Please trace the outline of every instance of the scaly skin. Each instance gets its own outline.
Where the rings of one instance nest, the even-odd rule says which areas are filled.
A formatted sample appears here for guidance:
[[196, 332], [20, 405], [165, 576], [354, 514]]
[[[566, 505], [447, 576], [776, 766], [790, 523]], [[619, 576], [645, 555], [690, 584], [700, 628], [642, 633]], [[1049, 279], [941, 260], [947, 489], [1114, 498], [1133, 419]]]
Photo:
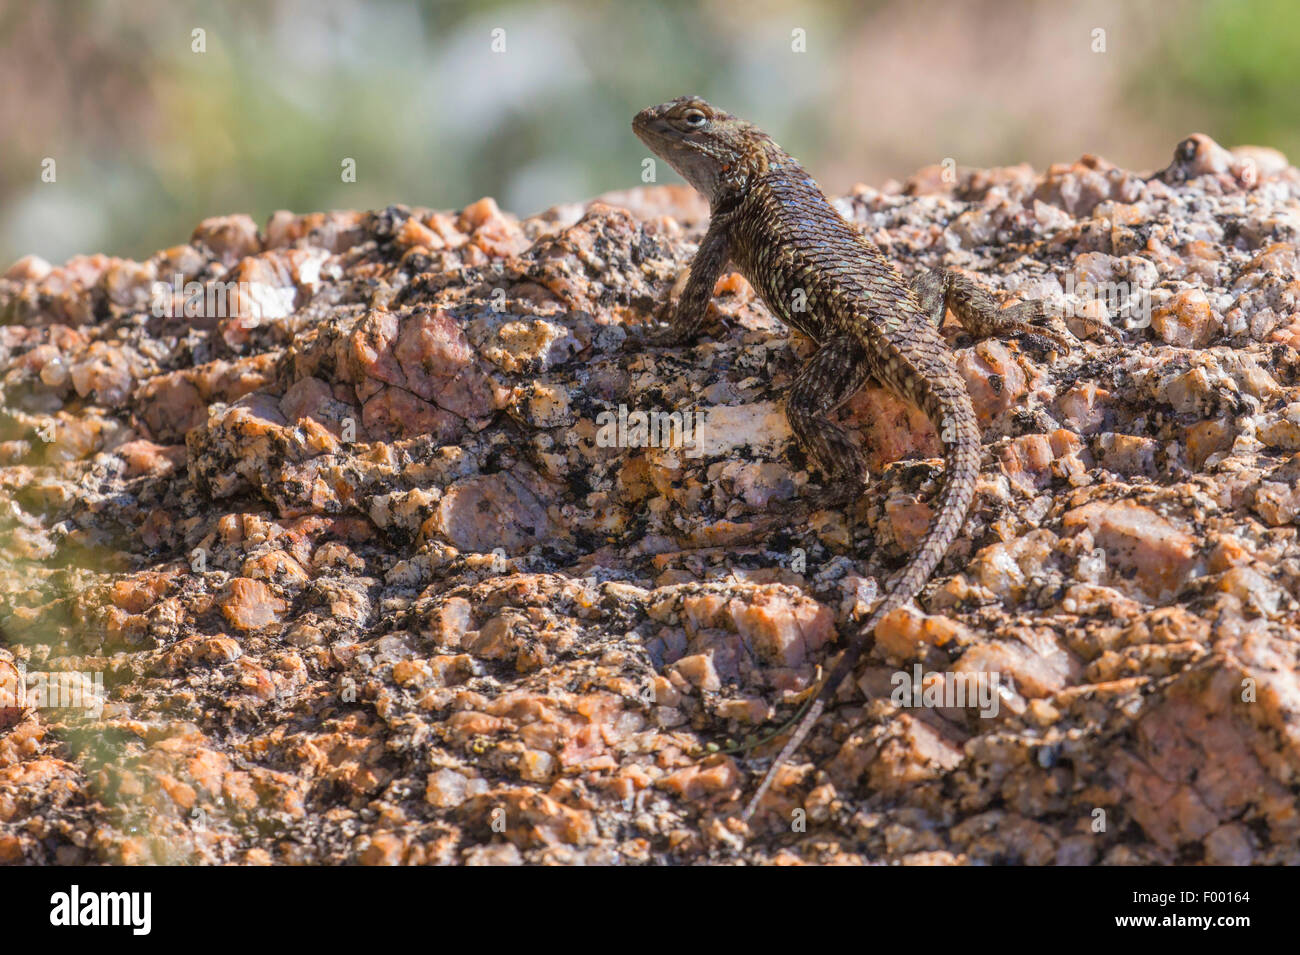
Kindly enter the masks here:
[[882, 600], [851, 639], [798, 726], [745, 808], [742, 819], [750, 819], [781, 766], [791, 758], [871, 642], [878, 623], [887, 613], [916, 597], [960, 532], [975, 493], [981, 459], [981, 435], [965, 384], [938, 329], [949, 307], [972, 335], [1027, 336], [1069, 348], [1061, 336], [1030, 323], [1045, 317], [1038, 301], [999, 310], [987, 292], [961, 274], [945, 271], [922, 273], [911, 287], [876, 247], [839, 215], [807, 172], [762, 130], [690, 96], [639, 112], [632, 125], [636, 134], [710, 201], [711, 218], [664, 342], [691, 338], [703, 320], [716, 281], [730, 260], [782, 322], [809, 336], [818, 346], [793, 385], [785, 409], [792, 430], [844, 499], [859, 492], [867, 476], [861, 453], [829, 416], [871, 379], [921, 408], [938, 431], [944, 447], [945, 477], [934, 519], [910, 560], [889, 584]]

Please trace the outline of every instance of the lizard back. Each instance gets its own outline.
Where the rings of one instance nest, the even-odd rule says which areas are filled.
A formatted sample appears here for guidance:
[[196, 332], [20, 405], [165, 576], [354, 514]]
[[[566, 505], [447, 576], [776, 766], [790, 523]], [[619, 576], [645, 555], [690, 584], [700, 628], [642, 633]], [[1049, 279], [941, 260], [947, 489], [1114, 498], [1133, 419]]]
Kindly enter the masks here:
[[[945, 380], [958, 383], [957, 371], [943, 339], [921, 311], [909, 286], [889, 260], [838, 213], [808, 174], [794, 161], [771, 166], [767, 174], [753, 183], [734, 211], [732, 260], [778, 318], [820, 344], [829, 338], [846, 333], [861, 340], [874, 377], [901, 397], [919, 404], [928, 415], [937, 410], [931, 383]], [[964, 387], [941, 397], [967, 402]]]

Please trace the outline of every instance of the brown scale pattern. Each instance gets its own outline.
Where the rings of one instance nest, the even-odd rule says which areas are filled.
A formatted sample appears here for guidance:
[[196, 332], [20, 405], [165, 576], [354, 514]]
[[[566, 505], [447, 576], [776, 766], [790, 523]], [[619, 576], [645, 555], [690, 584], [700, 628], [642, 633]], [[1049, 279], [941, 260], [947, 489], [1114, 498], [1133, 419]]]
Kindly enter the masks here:
[[[921, 407], [946, 441], [945, 480], [936, 516], [912, 559], [890, 583], [885, 597], [851, 640], [818, 695], [744, 812], [749, 818], [780, 766], [793, 754], [868, 646], [880, 618], [917, 595], [959, 533], [974, 494], [979, 471], [981, 437], [971, 402], [937, 326], [922, 313], [915, 295], [880, 251], [847, 223], [802, 169], [792, 162], [754, 182], [737, 209], [731, 229], [731, 258], [777, 316], [822, 346], [803, 370], [786, 407], [792, 428], [824, 469], [853, 486], [863, 479], [861, 456], [826, 417], [871, 378]], [[805, 311], [793, 310], [797, 291], [804, 295]]]
[[1030, 335], [1067, 347], [1062, 337], [1030, 324], [1044, 317], [1037, 302], [1000, 310], [985, 291], [965, 277], [945, 270], [924, 274], [910, 287], [878, 248], [841, 217], [808, 173], [764, 132], [694, 97], [685, 97], [641, 112], [632, 124], [638, 135], [710, 200], [712, 216], [673, 321], [676, 341], [690, 336], [702, 321], [713, 286], [728, 260], [734, 263], [780, 320], [810, 337], [819, 347], [798, 376], [787, 401], [787, 416], [793, 432], [828, 476], [828, 485], [856, 493], [865, 478], [862, 454], [829, 416], [872, 378], [920, 407], [934, 425], [945, 447], [945, 479], [933, 521], [911, 559], [890, 582], [883, 599], [851, 639], [815, 699], [747, 805], [742, 818], [751, 817], [781, 765], [793, 755], [872, 640], [876, 626], [887, 613], [916, 596], [960, 532], [975, 493], [982, 440], [970, 398], [938, 328], [948, 307], [975, 337]]

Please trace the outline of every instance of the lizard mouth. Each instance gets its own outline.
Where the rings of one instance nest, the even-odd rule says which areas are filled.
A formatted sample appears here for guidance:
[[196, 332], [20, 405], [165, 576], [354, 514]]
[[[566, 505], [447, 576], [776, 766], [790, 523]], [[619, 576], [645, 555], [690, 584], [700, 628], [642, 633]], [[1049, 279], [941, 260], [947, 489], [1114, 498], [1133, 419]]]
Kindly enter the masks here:
[[656, 142], [660, 142], [665, 138], [666, 126], [665, 121], [656, 114], [655, 108], [651, 107], [637, 113], [633, 119], [632, 126], [634, 132], [645, 144], [653, 146]]
[[644, 141], [648, 133], [652, 117], [648, 116], [646, 111], [642, 111], [633, 118], [632, 125], [633, 130], [636, 135]]

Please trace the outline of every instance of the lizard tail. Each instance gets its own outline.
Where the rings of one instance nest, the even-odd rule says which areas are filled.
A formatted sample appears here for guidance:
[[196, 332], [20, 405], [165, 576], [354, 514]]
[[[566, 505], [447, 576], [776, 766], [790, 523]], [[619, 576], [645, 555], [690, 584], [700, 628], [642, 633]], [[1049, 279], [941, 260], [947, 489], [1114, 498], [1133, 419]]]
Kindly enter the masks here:
[[914, 555], [890, 584], [884, 597], [852, 638], [788, 741], [774, 761], [741, 815], [741, 820], [748, 823], [781, 767], [792, 758], [834, 696], [840, 684], [854, 669], [859, 659], [872, 644], [876, 628], [885, 615], [914, 598], [925, 584], [960, 531], [974, 496], [979, 473], [981, 437], [969, 398], [964, 392], [959, 394], [942, 392], [927, 394], [923, 403], [929, 417], [941, 434], [950, 433], [949, 450], [945, 459], [945, 477], [937, 512]]

